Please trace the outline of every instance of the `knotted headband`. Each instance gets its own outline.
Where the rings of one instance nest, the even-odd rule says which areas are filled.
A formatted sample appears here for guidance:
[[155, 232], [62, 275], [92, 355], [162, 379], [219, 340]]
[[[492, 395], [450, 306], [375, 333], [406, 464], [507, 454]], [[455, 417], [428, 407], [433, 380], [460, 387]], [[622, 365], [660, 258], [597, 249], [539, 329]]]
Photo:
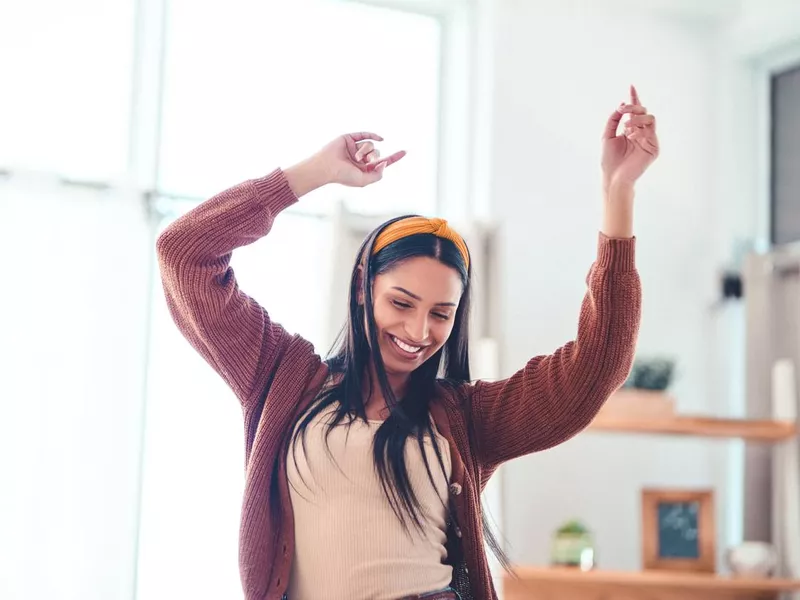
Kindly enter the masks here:
[[469, 253], [466, 245], [461, 236], [453, 229], [449, 225], [446, 220], [439, 218], [410, 217], [393, 222], [382, 230], [375, 241], [373, 248], [373, 254], [377, 253], [388, 245], [406, 237], [417, 234], [432, 234], [443, 239], [453, 242], [463, 257], [467, 270], [469, 266]]

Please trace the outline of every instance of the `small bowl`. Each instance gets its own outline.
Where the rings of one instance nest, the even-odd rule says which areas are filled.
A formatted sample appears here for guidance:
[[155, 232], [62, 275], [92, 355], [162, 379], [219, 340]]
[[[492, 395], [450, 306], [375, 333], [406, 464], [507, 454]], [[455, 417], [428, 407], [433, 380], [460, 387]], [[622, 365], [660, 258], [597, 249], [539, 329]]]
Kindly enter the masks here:
[[753, 541], [748, 541], [727, 550], [725, 554], [725, 560], [733, 575], [737, 577], [766, 578], [771, 577], [777, 566], [778, 559], [776, 549], [769, 543]]

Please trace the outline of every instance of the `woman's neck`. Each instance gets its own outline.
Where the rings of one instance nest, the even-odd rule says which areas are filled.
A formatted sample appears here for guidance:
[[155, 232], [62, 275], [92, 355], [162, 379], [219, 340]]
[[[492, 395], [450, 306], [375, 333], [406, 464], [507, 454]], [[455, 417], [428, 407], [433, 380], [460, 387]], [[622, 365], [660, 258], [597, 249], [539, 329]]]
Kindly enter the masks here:
[[[369, 370], [369, 380], [365, 380], [365, 410], [369, 419], [376, 420], [383, 420], [389, 416], [389, 409], [373, 364]], [[409, 374], [395, 374], [387, 372], [387, 377], [389, 385], [396, 399], [403, 396], [407, 387]]]

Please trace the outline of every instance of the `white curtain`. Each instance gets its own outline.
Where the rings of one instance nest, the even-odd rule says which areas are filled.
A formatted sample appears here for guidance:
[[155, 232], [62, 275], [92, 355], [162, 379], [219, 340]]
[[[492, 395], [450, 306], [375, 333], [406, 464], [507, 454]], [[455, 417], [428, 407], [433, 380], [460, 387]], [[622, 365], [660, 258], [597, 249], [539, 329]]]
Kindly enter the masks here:
[[138, 465], [145, 370], [149, 261], [152, 235], [143, 206], [135, 196], [45, 183], [11, 182], [0, 184], [0, 250], [6, 259], [0, 292], [0, 559], [0, 598], [14, 600], [57, 598], [67, 600], [120, 600], [129, 598], [133, 580]]

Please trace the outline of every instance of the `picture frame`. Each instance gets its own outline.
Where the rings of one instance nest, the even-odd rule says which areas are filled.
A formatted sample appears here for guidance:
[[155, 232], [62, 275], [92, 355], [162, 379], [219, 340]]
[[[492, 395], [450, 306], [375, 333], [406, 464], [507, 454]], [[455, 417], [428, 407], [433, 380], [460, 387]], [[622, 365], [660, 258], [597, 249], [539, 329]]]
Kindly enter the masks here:
[[716, 571], [716, 533], [713, 489], [660, 489], [648, 488], [642, 490], [641, 502], [642, 516], [642, 565], [644, 569], [686, 571], [712, 573]]

